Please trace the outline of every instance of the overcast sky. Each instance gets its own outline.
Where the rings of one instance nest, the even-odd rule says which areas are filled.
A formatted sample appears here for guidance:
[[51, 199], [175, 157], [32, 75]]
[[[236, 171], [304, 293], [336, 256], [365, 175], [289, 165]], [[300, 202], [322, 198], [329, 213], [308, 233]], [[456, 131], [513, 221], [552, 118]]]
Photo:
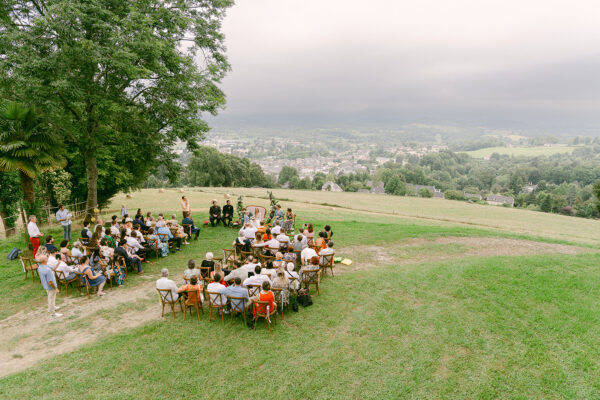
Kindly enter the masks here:
[[463, 120], [511, 120], [534, 124], [546, 122], [576, 126], [596, 123], [600, 108], [600, 0], [422, 0], [416, 1], [394, 0], [238, 0], [223, 22], [227, 48], [232, 70], [223, 82], [228, 104], [224, 116], [242, 117], [259, 115], [265, 118], [317, 118], [334, 122], [358, 115], [373, 120], [400, 117], [407, 119], [424, 117]]

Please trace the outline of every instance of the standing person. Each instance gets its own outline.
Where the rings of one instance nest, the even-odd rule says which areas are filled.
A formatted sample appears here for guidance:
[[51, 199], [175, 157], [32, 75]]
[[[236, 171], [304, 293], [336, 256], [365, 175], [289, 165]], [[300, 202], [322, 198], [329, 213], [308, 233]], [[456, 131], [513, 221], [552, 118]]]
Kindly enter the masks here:
[[51, 268], [47, 263], [49, 258], [45, 255], [40, 255], [39, 262], [38, 272], [42, 286], [46, 290], [48, 298], [48, 311], [51, 318], [55, 318], [62, 317], [62, 314], [56, 313], [56, 309], [60, 308], [55, 306], [56, 295], [59, 291], [54, 273]]
[[62, 224], [63, 230], [63, 239], [67, 240], [71, 240], [72, 217], [71, 212], [66, 209], [61, 203], [57, 212], [56, 213], [56, 220]]
[[182, 196], [181, 204], [182, 210], [185, 214], [185, 212], [191, 213], [191, 209], [190, 204], [186, 196]]
[[230, 200], [226, 200], [226, 204], [223, 208], [223, 215], [222, 219], [223, 223], [226, 227], [231, 225], [234, 213], [233, 207], [230, 203]]
[[126, 206], [123, 204], [121, 207], [121, 216], [124, 217], [129, 214], [128, 213]]
[[28, 225], [27, 223], [27, 228], [33, 250], [33, 258], [35, 259], [38, 249], [40, 245], [40, 238], [44, 236], [40, 231], [37, 225], [37, 219], [35, 215], [30, 215]]
[[[209, 217], [212, 228], [219, 224], [220, 221], [222, 221], [221, 216], [221, 209], [218, 205], [216, 200], [212, 200], [212, 205], [209, 210]], [[223, 225], [225, 225], [225, 223], [223, 220]], [[216, 220], [216, 225], [215, 223]]]

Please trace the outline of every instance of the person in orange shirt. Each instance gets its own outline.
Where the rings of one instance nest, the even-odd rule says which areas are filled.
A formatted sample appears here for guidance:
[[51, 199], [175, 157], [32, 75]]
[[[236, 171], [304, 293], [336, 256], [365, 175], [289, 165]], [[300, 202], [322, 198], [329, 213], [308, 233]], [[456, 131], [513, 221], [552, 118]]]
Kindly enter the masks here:
[[254, 301], [258, 301], [269, 302], [269, 304], [267, 305], [255, 303], [253, 305], [253, 316], [255, 317], [258, 312], [262, 313], [262, 314], [266, 313], [266, 307], [269, 306], [269, 315], [275, 314], [277, 310], [277, 305], [274, 300], [274, 293], [270, 290], [272, 285], [267, 281], [262, 282], [262, 289], [257, 297], [254, 298]]
[[185, 301], [185, 306], [192, 305], [197, 303], [201, 303], [204, 301], [202, 293], [202, 286], [198, 284], [198, 280], [197, 276], [193, 275], [190, 279], [190, 283], [182, 286], [178, 288], [177, 293], [183, 293], [185, 297], [187, 291], [192, 291], [187, 293], [187, 297]]

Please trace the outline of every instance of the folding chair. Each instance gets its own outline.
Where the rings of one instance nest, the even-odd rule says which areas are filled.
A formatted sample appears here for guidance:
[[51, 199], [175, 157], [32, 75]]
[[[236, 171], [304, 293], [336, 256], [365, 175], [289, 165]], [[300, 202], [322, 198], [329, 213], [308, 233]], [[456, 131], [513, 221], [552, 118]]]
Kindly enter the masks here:
[[248, 293], [250, 298], [257, 296], [260, 294], [261, 286], [262, 285], [254, 284], [248, 284], [247, 287]]
[[198, 300], [197, 302], [193, 302], [190, 304], [186, 304], [184, 301], [184, 321], [186, 318], [187, 309], [190, 308], [190, 314], [192, 313], [191, 309], [195, 307], [197, 314], [197, 318], [199, 322], [200, 320], [200, 310], [201, 310], [203, 314], [203, 306], [201, 300], [201, 298], [200, 289], [196, 290], [189, 290], [185, 291], [186, 294], [188, 299], [190, 298], [190, 294], [197, 293]]
[[76, 275], [73, 279], [69, 280], [66, 280], [66, 278], [65, 274], [61, 271], [55, 271], [57, 278], [58, 283], [60, 288], [60, 285], [64, 285], [66, 293], [66, 297], [67, 296], [69, 295], [68, 290], [70, 282], [71, 283], [77, 283], [77, 286], [79, 290], [80, 296], [81, 294], [81, 279]]
[[210, 309], [209, 314], [209, 321], [211, 321], [212, 313], [212, 309], [217, 309], [221, 315], [222, 319], [222, 323], [224, 324], [224, 319], [223, 312], [224, 308], [227, 304], [227, 296], [217, 292], [211, 292], [207, 292], [209, 301], [209, 305]]
[[246, 311], [247, 299], [244, 297], [227, 296], [229, 301], [230, 307], [230, 319], [232, 323], [234, 313], [238, 313], [241, 314], [244, 322], [245, 326], [247, 326]]
[[302, 281], [305, 285], [305, 286], [310, 292], [310, 285], [313, 284], [316, 286], [317, 292], [319, 296], [320, 294], [319, 288], [320, 276], [320, 269], [317, 269], [313, 270], [304, 270], [302, 274]]
[[172, 310], [173, 318], [175, 320], [175, 304], [178, 302], [183, 313], [184, 310], [181, 301], [181, 295], [175, 300], [173, 300], [172, 293], [170, 289], [156, 289], [159, 295], [160, 301], [161, 301], [162, 309], [161, 317], [164, 317], [164, 313], [165, 305], [169, 304]]
[[264, 268], [266, 267], [268, 261], [274, 262], [275, 258], [276, 257], [272, 256], [259, 255], [259, 259], [261, 264], [261, 267]]
[[33, 263], [32, 259], [28, 258], [19, 257], [22, 266], [25, 273], [25, 281], [27, 278], [27, 276], [30, 271], [31, 273], [32, 282], [34, 282], [35, 274], [38, 274], [38, 279], [39, 277], [39, 273], [37, 273], [38, 265], [37, 263]]
[[239, 252], [240, 256], [240, 261], [242, 261], [246, 260], [248, 256], [254, 256], [254, 252], [252, 251], [248, 252], [244, 251], [241, 251]]
[[334, 266], [334, 254], [329, 254], [331, 255], [326, 255], [322, 256], [321, 260], [319, 265], [322, 272], [322, 276], [326, 276], [326, 269], [329, 268], [331, 272], [331, 276], [334, 276], [333, 268]]

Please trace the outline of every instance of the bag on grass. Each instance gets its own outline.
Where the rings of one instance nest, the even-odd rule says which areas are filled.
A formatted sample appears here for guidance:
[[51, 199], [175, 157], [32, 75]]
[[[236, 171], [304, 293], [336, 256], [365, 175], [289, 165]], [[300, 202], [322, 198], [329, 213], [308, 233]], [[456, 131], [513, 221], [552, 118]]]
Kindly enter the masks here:
[[304, 307], [307, 307], [313, 304], [312, 298], [311, 297], [305, 289], [304, 289], [299, 292], [298, 297], [298, 303]]
[[9, 253], [7, 257], [8, 260], [16, 260], [22, 252], [17, 248], [13, 248]]

